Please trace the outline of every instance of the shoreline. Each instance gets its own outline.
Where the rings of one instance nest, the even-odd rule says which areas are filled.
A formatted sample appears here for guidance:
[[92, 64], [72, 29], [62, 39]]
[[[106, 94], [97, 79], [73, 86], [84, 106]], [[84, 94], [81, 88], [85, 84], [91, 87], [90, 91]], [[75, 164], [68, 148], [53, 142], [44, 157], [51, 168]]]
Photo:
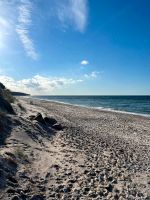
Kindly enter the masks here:
[[138, 116], [149, 118], [150, 118], [150, 114], [137, 113], [133, 112], [118, 110], [117, 110], [110, 108], [94, 107], [90, 106], [75, 104], [68, 103], [66, 102], [51, 100], [39, 98], [34, 97], [30, 96], [31, 97], [26, 97], [24, 98], [29, 98], [43, 101], [55, 103], [73, 106], [80, 107], [97, 110], [107, 112], [118, 113], [125, 114], [129, 115]]

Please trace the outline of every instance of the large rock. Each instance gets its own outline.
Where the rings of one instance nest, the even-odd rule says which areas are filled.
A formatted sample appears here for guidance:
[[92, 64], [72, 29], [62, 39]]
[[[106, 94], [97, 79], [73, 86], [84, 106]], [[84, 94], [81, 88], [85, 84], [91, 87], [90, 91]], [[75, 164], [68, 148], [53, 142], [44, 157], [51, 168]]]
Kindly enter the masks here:
[[57, 123], [57, 120], [51, 117], [45, 117], [44, 119], [46, 123], [52, 126], [53, 125]]
[[43, 124], [46, 124], [44, 119], [43, 118], [41, 113], [38, 113], [33, 119]]

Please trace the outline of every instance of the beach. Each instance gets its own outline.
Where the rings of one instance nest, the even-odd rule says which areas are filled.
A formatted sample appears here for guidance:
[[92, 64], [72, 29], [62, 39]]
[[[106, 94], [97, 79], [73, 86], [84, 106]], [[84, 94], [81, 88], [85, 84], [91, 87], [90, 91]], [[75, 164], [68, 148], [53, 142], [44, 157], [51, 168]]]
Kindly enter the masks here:
[[[2, 148], [3, 156], [16, 157], [17, 166], [13, 175], [16, 183], [8, 186], [9, 192], [5, 190], [1, 192], [1, 199], [9, 199], [10, 197], [16, 199], [29, 199], [33, 200], [38, 199], [46, 199], [51, 200], [58, 199], [71, 200], [83, 199], [81, 200], [104, 199], [133, 199], [150, 200], [150, 117], [139, 116], [130, 114], [106, 111], [61, 103], [30, 98], [18, 97], [19, 104], [23, 107], [14, 105], [14, 109], [18, 115], [11, 117], [12, 123], [10, 136], [6, 140], [5, 144]], [[51, 127], [38, 121], [31, 119], [39, 113], [43, 116], [53, 117], [61, 126], [55, 127]], [[19, 159], [18, 152], [21, 152], [23, 160]]]

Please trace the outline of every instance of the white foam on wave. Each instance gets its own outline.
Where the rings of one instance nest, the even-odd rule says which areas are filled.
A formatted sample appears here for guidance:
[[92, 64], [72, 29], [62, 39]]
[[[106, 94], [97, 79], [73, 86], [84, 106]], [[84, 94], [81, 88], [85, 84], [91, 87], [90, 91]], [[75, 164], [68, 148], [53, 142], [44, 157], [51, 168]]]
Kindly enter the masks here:
[[108, 108], [98, 107], [93, 107], [103, 111], [107, 111], [111, 112], [122, 113], [126, 114], [139, 116], [150, 117], [150, 115], [149, 114], [137, 113], [127, 111], [117, 110], [116, 110], [112, 108]]
[[150, 116], [149, 114], [137, 113], [127, 111], [117, 110], [116, 110], [112, 108], [99, 107], [95, 107], [79, 104], [73, 104], [56, 100], [47, 99], [43, 98], [33, 97], [29, 96], [34, 99], [42, 100], [50, 102], [60, 103], [66, 105], [81, 107], [92, 109], [104, 111], [107, 111], [112, 112], [125, 114], [139, 116], [150, 117]]

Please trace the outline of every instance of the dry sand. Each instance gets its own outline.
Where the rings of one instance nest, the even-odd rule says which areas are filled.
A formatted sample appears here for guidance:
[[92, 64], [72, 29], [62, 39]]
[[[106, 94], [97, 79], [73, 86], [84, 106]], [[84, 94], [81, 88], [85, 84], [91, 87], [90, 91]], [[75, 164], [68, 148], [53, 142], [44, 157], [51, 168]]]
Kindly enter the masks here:
[[[10, 199], [15, 200], [19, 199], [32, 200], [52, 200], [59, 199], [70, 200], [115, 199], [141, 200], [150, 199], [150, 118], [146, 117], [138, 116], [127, 114], [104, 111], [94, 109], [86, 108], [41, 100], [35, 100], [28, 98], [18, 98], [22, 106], [14, 105], [17, 115], [8, 117], [11, 123], [8, 127], [9, 132], [4, 143], [0, 148], [0, 176], [1, 180], [0, 198], [5, 200]], [[40, 113], [44, 116], [52, 116], [64, 127], [63, 130], [57, 131], [49, 126], [40, 123], [34, 120], [30, 120], [29, 116]]]

